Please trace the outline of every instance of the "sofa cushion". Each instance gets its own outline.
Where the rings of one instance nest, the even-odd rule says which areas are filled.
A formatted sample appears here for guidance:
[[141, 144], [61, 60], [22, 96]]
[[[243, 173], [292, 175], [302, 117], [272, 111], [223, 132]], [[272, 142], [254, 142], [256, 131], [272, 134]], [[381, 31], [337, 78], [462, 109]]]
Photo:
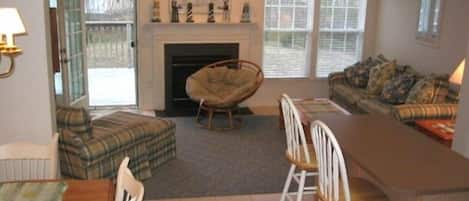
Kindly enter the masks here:
[[378, 99], [362, 99], [357, 103], [357, 107], [362, 111], [369, 113], [377, 114], [390, 115], [392, 111], [392, 107], [394, 107], [390, 104], [387, 104], [383, 102], [382, 102]]
[[354, 105], [361, 99], [369, 97], [364, 89], [355, 88], [352, 86], [345, 84], [336, 84], [338, 85], [334, 85], [333, 90], [334, 95], [340, 96], [341, 99], [347, 102], [347, 104]]
[[417, 82], [411, 90], [405, 102], [407, 104], [426, 104], [445, 103], [448, 93], [449, 83], [434, 76], [427, 76]]
[[384, 56], [380, 55], [379, 54], [377, 58], [374, 58], [370, 57], [362, 62], [358, 62], [348, 67], [344, 70], [345, 77], [347, 82], [351, 85], [355, 87], [362, 88], [366, 88], [368, 84], [369, 79], [370, 69], [376, 66], [384, 63], [388, 61]]
[[378, 66], [374, 67], [370, 70], [370, 76], [367, 87], [367, 92], [372, 95], [380, 95], [386, 81], [391, 80], [394, 76], [396, 72], [396, 64], [395, 62], [391, 62], [389, 63], [385, 63]]
[[412, 74], [408, 73], [407, 73], [397, 76], [391, 80], [386, 82], [383, 88], [380, 98], [380, 100], [386, 103], [393, 104], [401, 104], [405, 102], [408, 95], [410, 91], [414, 85], [416, 81], [416, 76]]

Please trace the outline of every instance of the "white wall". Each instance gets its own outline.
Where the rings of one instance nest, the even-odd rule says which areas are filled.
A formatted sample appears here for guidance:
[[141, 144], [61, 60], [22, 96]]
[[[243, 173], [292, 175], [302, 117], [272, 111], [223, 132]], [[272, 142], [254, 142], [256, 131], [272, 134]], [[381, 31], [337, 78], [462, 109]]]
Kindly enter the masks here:
[[[19, 11], [27, 31], [26, 35], [18, 36], [16, 41], [18, 46], [23, 48], [23, 53], [15, 58], [16, 70], [10, 78], [0, 79], [0, 144], [6, 143], [19, 140], [26, 140], [41, 143], [45, 143], [49, 141], [54, 129], [53, 121], [55, 122], [52, 110], [53, 101], [51, 87], [51, 80], [49, 79], [50, 59], [48, 14], [46, 0], [0, 0], [0, 7], [16, 7]], [[4, 66], [6, 62], [2, 61], [0, 65]]]
[[451, 73], [460, 62], [464, 56], [469, 30], [469, 23], [467, 23], [467, 13], [469, 10], [469, 1], [465, 0], [452, 0], [444, 1], [444, 6], [442, 10], [442, 25], [440, 47], [436, 48], [431, 47], [420, 44], [415, 39], [418, 21], [419, 5], [420, 0], [381, 0], [380, 6], [378, 11], [379, 15], [377, 24], [378, 28], [376, 39], [376, 53], [382, 53], [388, 57], [397, 59], [399, 64], [409, 64], [415, 67], [419, 71], [428, 73], [432, 72], [437, 73]]
[[[469, 77], [469, 62], [466, 62], [466, 65], [463, 80], [465, 80], [461, 87], [461, 91], [460, 95], [461, 99], [459, 107], [459, 114], [457, 118], [456, 132], [455, 137], [452, 148], [457, 152], [463, 155], [467, 158], [469, 158], [469, 124], [466, 123], [469, 122]], [[469, 43], [467, 43], [466, 61], [469, 61]]]
[[[163, 86], [159, 86], [162, 81], [154, 79], [162, 76], [153, 76], [157, 73], [161, 73], [164, 71], [152, 65], [152, 58], [155, 54], [152, 44], [151, 32], [145, 31], [144, 26], [150, 22], [152, 11], [152, 6], [153, 0], [140, 0], [138, 5], [139, 39], [138, 44], [139, 58], [139, 106], [145, 109], [164, 109], [164, 104], [162, 104], [164, 97], [161, 97]], [[255, 106], [276, 105], [278, 97], [283, 93], [287, 93], [295, 97], [328, 97], [327, 80], [295, 79], [266, 79], [262, 86], [256, 94], [244, 103], [250, 106]], [[251, 6], [252, 16], [252, 21], [256, 23], [257, 28], [252, 36], [254, 41], [250, 45], [250, 54], [248, 59], [257, 63], [262, 64], [263, 44], [264, 0], [249, 0]], [[374, 54], [374, 41], [373, 37], [375, 22], [371, 16], [370, 24], [366, 31], [368, 36], [365, 46], [364, 56], [368, 56]], [[239, 21], [243, 3], [246, 0], [232, 0], [232, 21]], [[163, 22], [169, 22], [169, 10], [168, 1], [161, 1], [161, 15]], [[369, 10], [370, 16], [376, 15], [376, 1], [370, 0]]]

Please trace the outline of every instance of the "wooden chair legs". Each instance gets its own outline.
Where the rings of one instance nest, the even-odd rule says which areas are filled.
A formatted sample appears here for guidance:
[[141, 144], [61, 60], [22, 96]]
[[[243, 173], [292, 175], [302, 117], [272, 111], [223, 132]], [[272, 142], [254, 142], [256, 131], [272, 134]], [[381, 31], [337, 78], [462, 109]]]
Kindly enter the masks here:
[[[233, 110], [236, 108], [213, 108], [207, 107], [201, 104], [199, 107], [196, 118], [196, 123], [201, 127], [206, 128], [210, 130], [228, 130], [237, 129], [241, 127], [241, 119], [237, 118], [239, 119], [233, 117]], [[228, 122], [229, 126], [227, 127], [218, 127], [214, 126], [213, 122], [215, 114], [216, 113], [224, 113], [226, 114], [228, 118]], [[207, 112], [208, 119], [206, 123], [203, 123], [201, 118], [202, 114], [201, 115], [202, 111], [203, 110]]]

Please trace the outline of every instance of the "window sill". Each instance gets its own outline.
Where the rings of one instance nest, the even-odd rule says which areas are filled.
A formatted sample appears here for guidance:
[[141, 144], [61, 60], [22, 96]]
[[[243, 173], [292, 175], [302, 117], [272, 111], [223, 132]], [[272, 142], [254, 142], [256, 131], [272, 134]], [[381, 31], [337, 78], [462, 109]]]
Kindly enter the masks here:
[[327, 78], [308, 77], [298, 77], [284, 78], [268, 77], [266, 77], [265, 80], [273, 80], [290, 81], [327, 81]]

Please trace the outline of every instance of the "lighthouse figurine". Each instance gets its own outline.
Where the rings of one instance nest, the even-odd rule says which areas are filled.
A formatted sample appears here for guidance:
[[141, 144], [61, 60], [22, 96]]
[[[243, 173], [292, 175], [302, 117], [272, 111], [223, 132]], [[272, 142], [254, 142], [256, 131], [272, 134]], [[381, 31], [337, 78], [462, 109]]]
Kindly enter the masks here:
[[152, 22], [161, 22], [160, 13], [160, 1], [158, 0], [154, 0], [153, 9], [153, 15], [151, 19]]
[[245, 2], [243, 6], [242, 12], [241, 23], [249, 23], [251, 22], [250, 15], [250, 6], [248, 2]]
[[207, 22], [210, 23], [215, 23], [214, 7], [214, 3], [212, 2], [211, 1], [208, 5], [208, 15]]
[[186, 13], [186, 23], [194, 23], [193, 16], [193, 6], [192, 2], [188, 2], [187, 4]]

